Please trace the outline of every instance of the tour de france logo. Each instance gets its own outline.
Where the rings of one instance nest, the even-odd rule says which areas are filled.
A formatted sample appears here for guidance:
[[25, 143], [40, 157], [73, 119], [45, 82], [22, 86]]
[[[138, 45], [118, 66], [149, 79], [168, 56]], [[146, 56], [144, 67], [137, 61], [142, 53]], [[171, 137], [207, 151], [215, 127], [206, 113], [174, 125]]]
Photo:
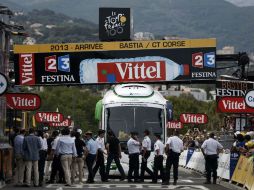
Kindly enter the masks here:
[[124, 28], [126, 24], [127, 20], [127, 17], [123, 14], [125, 13], [118, 13], [114, 11], [112, 11], [110, 16], [107, 16], [105, 19], [104, 24], [105, 30], [108, 36], [111, 37], [121, 34], [124, 32]]

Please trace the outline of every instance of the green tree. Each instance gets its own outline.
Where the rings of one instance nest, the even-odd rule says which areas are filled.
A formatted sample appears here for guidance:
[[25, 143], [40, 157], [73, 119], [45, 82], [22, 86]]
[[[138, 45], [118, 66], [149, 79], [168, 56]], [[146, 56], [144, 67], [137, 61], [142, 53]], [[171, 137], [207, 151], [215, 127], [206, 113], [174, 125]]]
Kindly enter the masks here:
[[58, 86], [54, 87], [43, 87], [43, 91], [37, 92], [41, 98], [41, 107], [39, 111], [51, 111], [55, 112], [58, 109], [60, 113], [64, 114], [65, 118], [70, 115], [75, 124], [75, 127], [79, 127], [84, 130], [88, 130], [97, 131], [98, 127], [94, 117], [95, 106], [97, 102], [101, 97], [96, 93], [91, 92], [91, 90], [86, 89], [78, 87], [61, 87]]

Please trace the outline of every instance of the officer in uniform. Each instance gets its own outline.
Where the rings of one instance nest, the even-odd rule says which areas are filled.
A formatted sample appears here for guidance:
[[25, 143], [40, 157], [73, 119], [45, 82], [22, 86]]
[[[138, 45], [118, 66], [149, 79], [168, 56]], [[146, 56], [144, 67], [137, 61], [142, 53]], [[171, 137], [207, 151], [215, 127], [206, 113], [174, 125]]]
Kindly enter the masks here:
[[170, 175], [170, 171], [173, 164], [173, 174], [174, 180], [173, 185], [177, 185], [178, 175], [179, 157], [184, 148], [183, 146], [183, 142], [179, 137], [179, 131], [175, 131], [173, 136], [168, 138], [168, 139], [166, 143], [166, 148], [165, 148], [167, 153], [166, 170], [165, 181], [161, 184], [165, 185], [169, 185]]
[[141, 174], [140, 176], [141, 182], [144, 182], [144, 175], [146, 171], [153, 179], [153, 173], [147, 166], [147, 161], [150, 156], [151, 150], [151, 141], [149, 137], [150, 132], [148, 131], [150, 130], [145, 130], [144, 133], [144, 138], [142, 142], [142, 157], [141, 170]]
[[134, 171], [134, 182], [139, 182], [139, 161], [140, 149], [141, 143], [138, 141], [137, 134], [136, 132], [131, 132], [131, 138], [128, 140], [127, 145], [129, 153], [129, 165], [128, 178], [128, 182], [133, 182], [132, 179], [132, 174]]
[[88, 178], [86, 182], [89, 183], [94, 183], [94, 182], [93, 165], [96, 158], [96, 156], [98, 148], [97, 143], [93, 140], [92, 136], [92, 132], [89, 131], [85, 133], [87, 141], [86, 143], [87, 153], [86, 158], [86, 162], [88, 170]]
[[155, 144], [154, 145], [154, 156], [155, 154], [154, 161], [154, 177], [152, 181], [152, 183], [157, 183], [158, 177], [158, 171], [160, 171], [161, 179], [164, 180], [163, 162], [164, 146], [164, 145], [161, 140], [161, 135], [159, 134], [155, 134], [156, 140]]
[[93, 173], [95, 176], [99, 168], [99, 172], [101, 176], [101, 181], [103, 182], [107, 182], [108, 180], [106, 178], [105, 171], [104, 158], [105, 148], [105, 144], [104, 140], [105, 130], [101, 130], [101, 128], [98, 132], [98, 137], [96, 139], [97, 144], [98, 148], [97, 155], [96, 163], [93, 169]]
[[216, 184], [217, 177], [218, 159], [218, 155], [219, 151], [223, 149], [223, 147], [218, 141], [214, 139], [214, 133], [211, 133], [209, 136], [210, 138], [204, 141], [204, 142], [201, 147], [202, 152], [205, 158], [206, 164], [205, 163], [206, 169], [206, 177], [207, 179], [205, 183], [203, 184], [211, 184], [211, 174], [213, 171], [213, 184]]

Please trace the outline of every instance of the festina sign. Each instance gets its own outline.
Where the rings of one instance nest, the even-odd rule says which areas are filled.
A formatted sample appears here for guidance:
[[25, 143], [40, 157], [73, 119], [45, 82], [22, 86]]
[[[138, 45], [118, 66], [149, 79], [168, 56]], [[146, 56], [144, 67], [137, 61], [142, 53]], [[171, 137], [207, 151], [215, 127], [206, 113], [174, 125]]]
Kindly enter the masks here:
[[218, 102], [218, 106], [217, 108], [219, 112], [228, 113], [254, 113], [254, 108], [248, 107], [245, 102], [245, 98], [243, 97], [222, 97]]
[[180, 121], [172, 121], [168, 122], [168, 128], [171, 129], [182, 129], [183, 127], [183, 123]]
[[21, 110], [30, 110], [30, 111], [39, 109], [41, 104], [41, 100], [39, 96], [37, 94], [27, 93], [9, 93], [5, 95], [7, 96], [6, 97], [7, 105], [10, 109]]
[[[98, 42], [74, 43], [52, 44], [22, 45], [14, 45], [14, 52], [15, 85], [57, 85], [98, 84], [102, 83], [107, 84], [111, 84], [127, 82], [155, 82], [194, 81], [199, 80], [199, 83], [206, 83], [206, 80], [212, 81], [216, 79], [216, 39], [182, 39], [180, 40], [170, 40], [132, 41]], [[119, 25], [115, 27], [116, 18], [123, 21], [128, 18], [120, 14], [118, 15], [112, 15], [112, 24], [106, 23], [109, 32], [116, 31]], [[107, 23], [110, 18], [106, 18]]]
[[35, 114], [35, 118], [36, 122], [43, 123], [58, 123], [62, 122], [64, 118], [63, 114], [56, 112], [38, 112]]
[[188, 113], [184, 113], [180, 115], [180, 121], [185, 124], [206, 124], [208, 122], [208, 118], [206, 114], [196, 114]]
[[49, 123], [49, 126], [52, 127], [67, 127], [71, 125], [71, 120], [67, 118], [62, 121], [63, 122], [57, 123]]

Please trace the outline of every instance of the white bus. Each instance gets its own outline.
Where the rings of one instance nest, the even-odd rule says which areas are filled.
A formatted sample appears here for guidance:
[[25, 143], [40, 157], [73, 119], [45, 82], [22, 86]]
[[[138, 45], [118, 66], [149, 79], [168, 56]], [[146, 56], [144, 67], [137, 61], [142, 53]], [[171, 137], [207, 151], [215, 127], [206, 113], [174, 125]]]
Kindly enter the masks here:
[[[126, 173], [128, 170], [128, 154], [126, 154], [127, 148], [127, 142], [129, 138], [130, 132], [134, 131], [139, 133], [140, 140], [142, 140], [144, 130], [148, 129], [150, 132], [150, 136], [153, 145], [155, 139], [153, 134], [157, 133], [161, 134], [162, 141], [165, 142], [167, 134], [167, 130], [166, 129], [168, 120], [172, 119], [172, 107], [171, 103], [166, 100], [159, 92], [153, 89], [150, 85], [130, 83], [131, 84], [121, 84], [114, 86], [111, 90], [107, 91], [102, 100], [96, 104], [96, 118], [100, 120], [100, 128], [107, 131], [109, 130], [113, 131], [114, 135], [120, 140], [122, 149], [122, 156], [121, 163]], [[153, 160], [153, 155], [152, 153], [148, 162], [148, 167]], [[111, 170], [110, 174], [118, 174], [118, 170], [114, 171]]]

